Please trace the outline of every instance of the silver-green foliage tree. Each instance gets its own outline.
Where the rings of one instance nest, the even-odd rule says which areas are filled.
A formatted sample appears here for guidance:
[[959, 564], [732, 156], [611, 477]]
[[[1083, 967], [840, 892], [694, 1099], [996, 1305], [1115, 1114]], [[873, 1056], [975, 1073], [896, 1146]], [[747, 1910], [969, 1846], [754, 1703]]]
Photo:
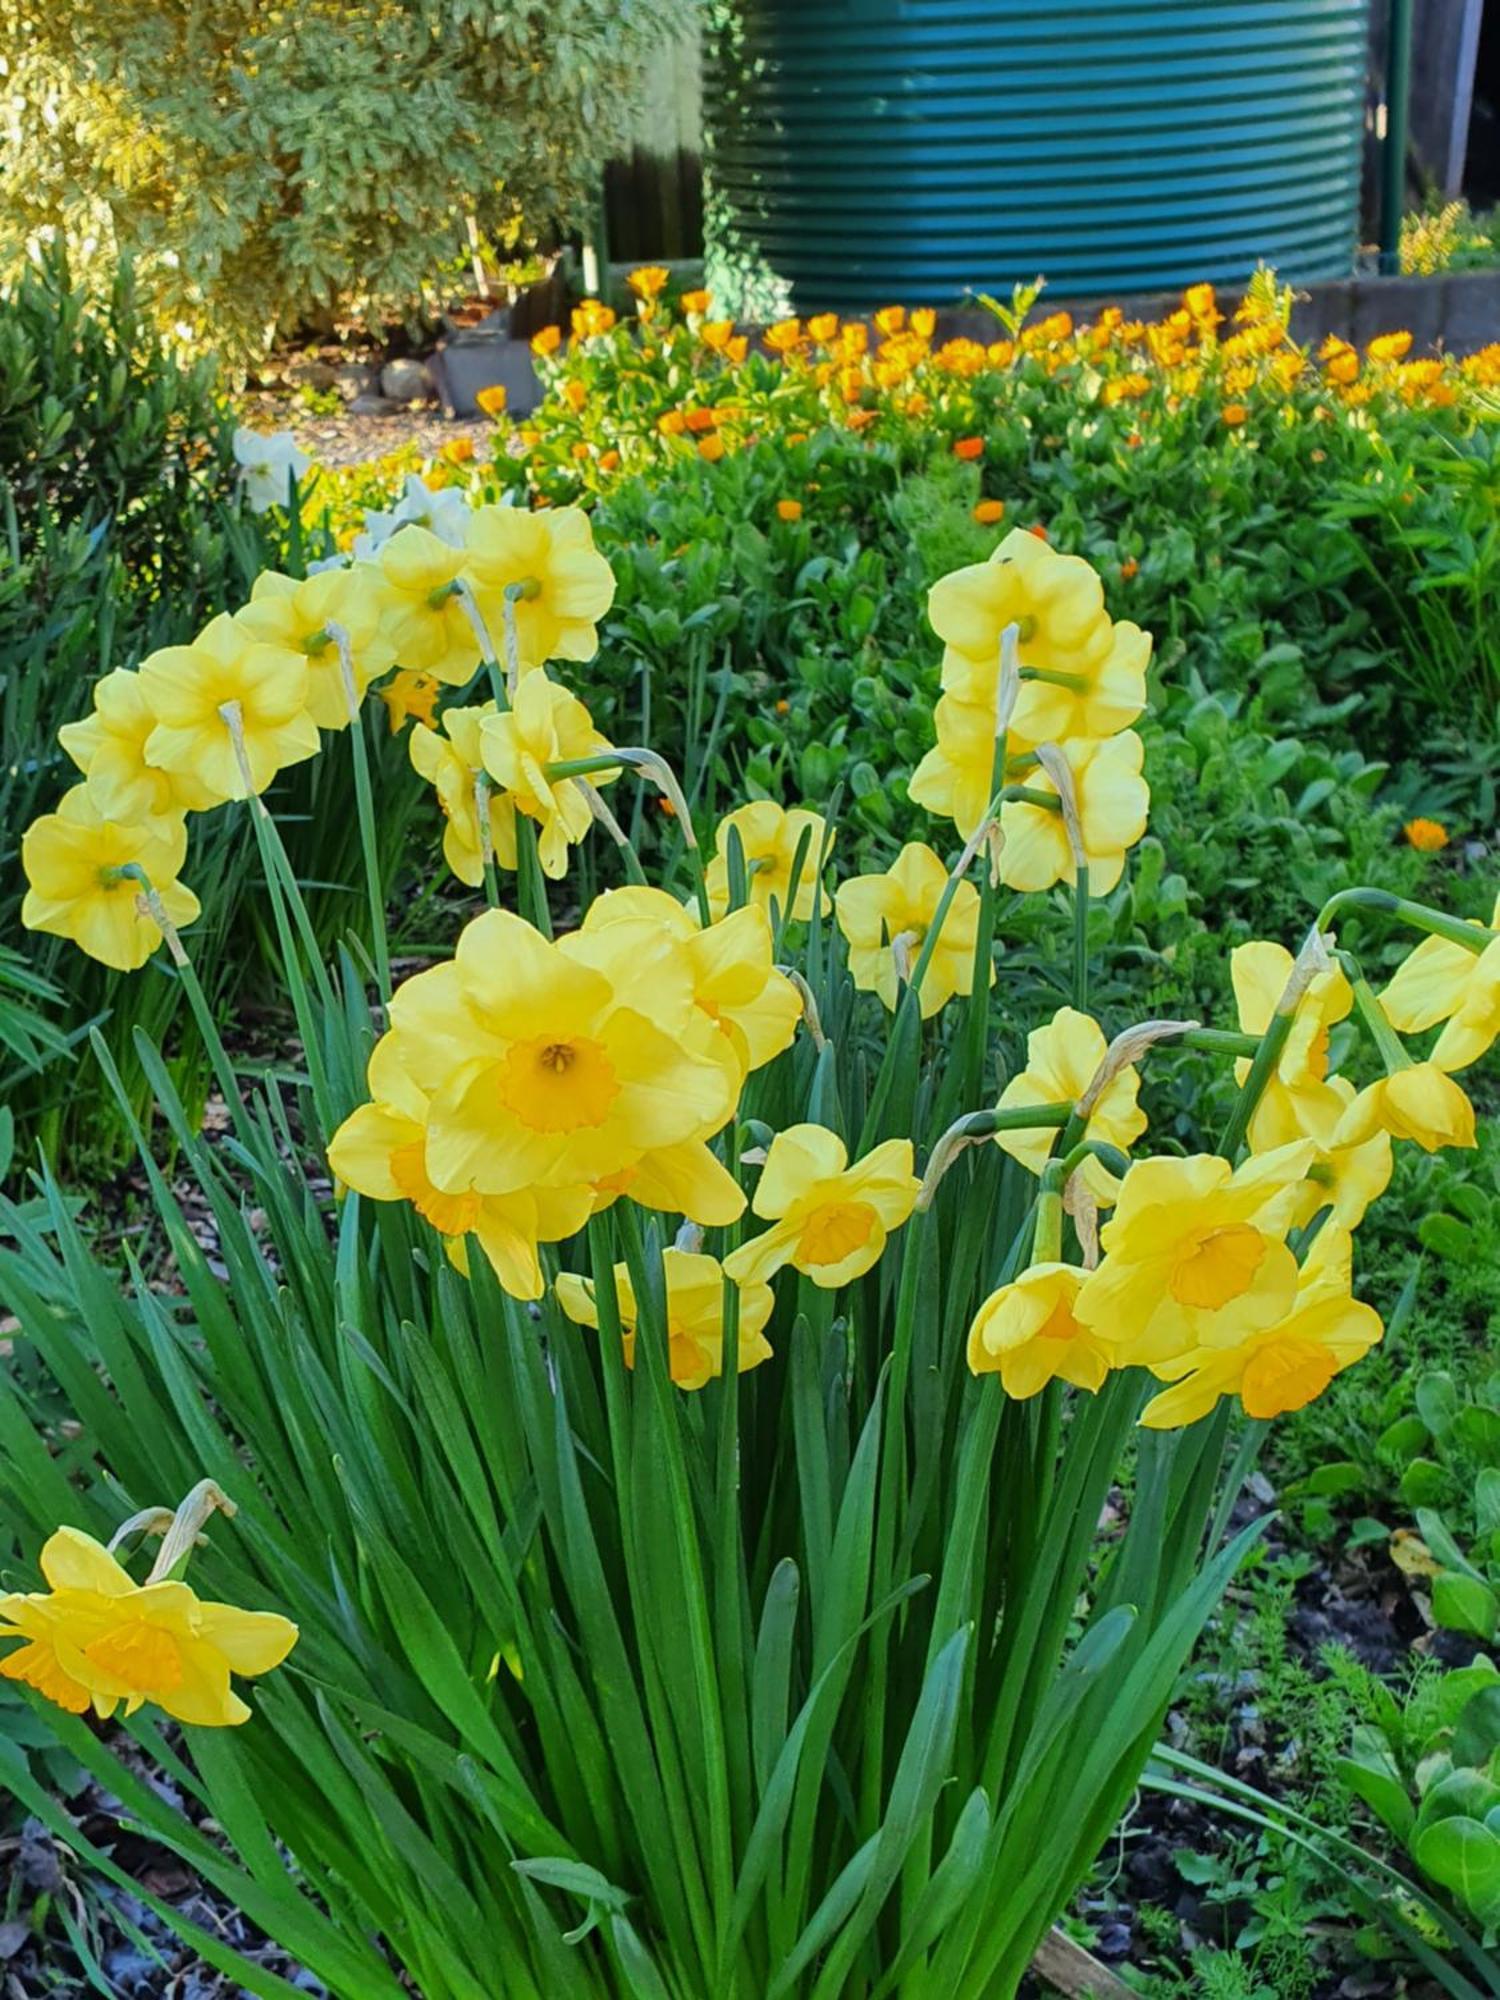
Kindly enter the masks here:
[[7, 75], [0, 101], [0, 266], [15, 266], [38, 236], [63, 230], [71, 242], [130, 253], [162, 316], [232, 351], [251, 350], [277, 328], [342, 303], [402, 309], [458, 244], [465, 211], [487, 229], [542, 227], [578, 214], [599, 163], [627, 136], [641, 74], [661, 42], [690, 18], [697, 0], [300, 0], [293, 6], [246, 0], [0, 0], [0, 38]]

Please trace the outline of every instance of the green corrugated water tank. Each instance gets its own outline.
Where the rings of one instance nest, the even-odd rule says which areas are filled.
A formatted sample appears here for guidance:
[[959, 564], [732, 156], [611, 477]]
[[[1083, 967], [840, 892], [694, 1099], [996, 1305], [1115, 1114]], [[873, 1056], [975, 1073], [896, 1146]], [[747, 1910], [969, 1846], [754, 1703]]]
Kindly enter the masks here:
[[1083, 296], [1242, 280], [1263, 260], [1292, 282], [1348, 273], [1358, 224], [1370, 0], [1102, 0], [1046, 5], [1024, 0], [741, 0], [732, 51], [710, 66], [705, 89], [713, 144], [710, 275], [739, 311], [773, 307], [863, 309], [889, 301], [953, 302], [969, 286], [993, 291], [1044, 273], [1054, 294]]

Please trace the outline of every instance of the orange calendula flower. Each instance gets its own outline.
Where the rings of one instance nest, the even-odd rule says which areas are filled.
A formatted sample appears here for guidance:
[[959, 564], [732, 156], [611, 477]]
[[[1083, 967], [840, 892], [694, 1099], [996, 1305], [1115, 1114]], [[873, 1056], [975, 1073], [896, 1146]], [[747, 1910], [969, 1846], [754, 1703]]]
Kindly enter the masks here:
[[1406, 330], [1399, 330], [1373, 338], [1367, 345], [1367, 353], [1370, 359], [1380, 362], [1400, 362], [1409, 352], [1413, 343], [1413, 334]]
[[644, 265], [627, 274], [627, 283], [642, 301], [653, 301], [664, 291], [670, 279], [670, 272], [666, 267], [658, 265]]
[[611, 449], [601, 454], [598, 462], [599, 470], [603, 472], [613, 472], [619, 469], [621, 462], [621, 455], [617, 450]]
[[1221, 413], [1221, 420], [1227, 428], [1236, 428], [1241, 426], [1247, 421], [1249, 413], [1247, 407], [1242, 403], [1230, 403], [1223, 406]]
[[476, 404], [483, 414], [492, 417], [498, 417], [506, 411], [508, 400], [508, 389], [502, 382], [482, 387], [476, 394]]
[[563, 384], [561, 390], [562, 397], [575, 414], [581, 411], [588, 398], [588, 390], [586, 384], [578, 378], [571, 378]]
[[819, 345], [827, 345], [838, 336], [840, 324], [838, 314], [826, 313], [811, 317], [807, 323], [807, 335]]
[[1121, 580], [1127, 582], [1133, 580], [1139, 572], [1139, 563], [1134, 557], [1124, 559], [1120, 567]]
[[873, 316], [873, 322], [878, 332], [888, 338], [901, 332], [905, 324], [906, 317], [905, 308], [899, 305], [892, 305], [877, 310]]
[[541, 357], [549, 357], [557, 352], [561, 344], [562, 336], [561, 330], [557, 325], [543, 327], [531, 340], [532, 353]]
[[1005, 512], [1005, 503], [998, 499], [981, 499], [972, 510], [973, 519], [982, 525], [995, 525], [1003, 520]]
[[909, 331], [920, 340], [927, 341], [931, 339], [936, 323], [936, 314], [933, 308], [915, 308], [911, 313], [909, 319]]
[[696, 289], [682, 294], [679, 303], [684, 313], [691, 315], [706, 314], [710, 309], [712, 302], [711, 293], [706, 289]]
[[1416, 817], [1403, 826], [1403, 833], [1410, 846], [1422, 853], [1437, 853], [1449, 844], [1449, 834], [1441, 823], [1428, 818]]
[[789, 354], [801, 344], [802, 336], [801, 321], [794, 317], [776, 322], [766, 328], [762, 337], [765, 345], [774, 353]]
[[952, 447], [953, 455], [963, 461], [973, 461], [982, 456], [984, 449], [984, 440], [976, 436], [966, 436], [956, 439]]
[[733, 322], [726, 319], [706, 322], [698, 328], [699, 336], [705, 345], [713, 350], [721, 351], [727, 348], [733, 334]]
[[717, 463], [724, 457], [726, 449], [724, 439], [716, 433], [699, 438], [697, 446], [698, 454], [704, 460], [710, 463]]
[[790, 523], [800, 520], [803, 514], [802, 501], [792, 498], [784, 498], [777, 501], [775, 509], [780, 520]]

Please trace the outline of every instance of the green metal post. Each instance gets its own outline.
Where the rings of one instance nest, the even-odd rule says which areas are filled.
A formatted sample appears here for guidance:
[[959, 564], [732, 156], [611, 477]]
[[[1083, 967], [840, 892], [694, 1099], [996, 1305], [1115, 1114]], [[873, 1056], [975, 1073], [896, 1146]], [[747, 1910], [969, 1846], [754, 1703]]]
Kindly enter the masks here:
[[1381, 161], [1381, 268], [1388, 272], [1398, 271], [1401, 221], [1405, 202], [1405, 176], [1409, 131], [1409, 114], [1413, 34], [1413, 0], [1390, 0], [1385, 95], [1386, 126]]

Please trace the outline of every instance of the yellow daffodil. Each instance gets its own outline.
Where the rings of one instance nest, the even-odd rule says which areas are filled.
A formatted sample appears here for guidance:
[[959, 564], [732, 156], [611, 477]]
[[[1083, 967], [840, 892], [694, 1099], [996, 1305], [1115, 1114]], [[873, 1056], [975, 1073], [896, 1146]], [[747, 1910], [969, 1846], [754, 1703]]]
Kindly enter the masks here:
[[[1441, 1021], [1447, 1023], [1433, 1048], [1432, 1061], [1447, 1072], [1463, 1069], [1483, 1055], [1500, 1035], [1500, 939], [1499, 935], [1478, 954], [1457, 943], [1437, 937], [1427, 938], [1407, 957], [1381, 996], [1382, 1005], [1393, 1026], [1401, 1033], [1423, 1033]], [[1500, 901], [1497, 897], [1490, 928], [1500, 931]]]
[[[1260, 1136], [1267, 1130], [1304, 1129], [1307, 1119], [1283, 1100], [1308, 1092], [1320, 1097], [1327, 1073], [1330, 1029], [1350, 1013], [1354, 995], [1342, 970], [1335, 964], [1314, 977], [1299, 1000], [1293, 1023], [1273, 1076], [1268, 1080], [1252, 1120], [1250, 1140], [1253, 1150], [1266, 1151], [1270, 1142]], [[1229, 963], [1240, 1028], [1249, 1035], [1265, 1034], [1294, 970], [1293, 956], [1282, 944], [1268, 941], [1254, 941], [1235, 947]], [[1236, 1063], [1236, 1080], [1243, 1083], [1250, 1070], [1248, 1058]], [[1316, 1118], [1315, 1108], [1306, 1116]]]
[[468, 561], [465, 549], [455, 547], [422, 526], [408, 524], [380, 544], [375, 561], [381, 580], [381, 634], [401, 667], [430, 675], [447, 685], [461, 686], [469, 680], [482, 657], [474, 627], [454, 588]]
[[[1101, 1028], [1090, 1016], [1066, 1005], [1047, 1023], [1028, 1034], [1026, 1067], [1006, 1084], [997, 1107], [1005, 1111], [1036, 1105], [1078, 1102], [1088, 1090], [1104, 1061], [1108, 1044]], [[1126, 1153], [1146, 1129], [1147, 1118], [1138, 1105], [1139, 1073], [1128, 1064], [1110, 1079], [1092, 1107], [1082, 1136], [1109, 1144]], [[994, 1142], [1034, 1174], [1040, 1175], [1056, 1144], [1058, 1133], [1053, 1127], [996, 1133]], [[1100, 1206], [1114, 1203], [1121, 1185], [1096, 1158], [1089, 1157], [1082, 1170], [1084, 1180]]]
[[1224, 1395], [1237, 1394], [1247, 1416], [1264, 1420], [1302, 1408], [1322, 1394], [1334, 1376], [1364, 1356], [1383, 1336], [1379, 1314], [1351, 1296], [1351, 1244], [1348, 1232], [1328, 1223], [1318, 1235], [1299, 1278], [1293, 1307], [1283, 1319], [1249, 1334], [1228, 1348], [1201, 1348], [1153, 1371], [1176, 1385], [1153, 1398], [1141, 1416], [1142, 1424], [1153, 1429], [1177, 1428], [1204, 1417]]
[[443, 848], [445, 860], [457, 879], [475, 888], [484, 880], [477, 782], [483, 776], [488, 800], [491, 852], [501, 866], [514, 870], [517, 858], [514, 801], [490, 785], [481, 758], [481, 732], [485, 720], [496, 713], [494, 701], [477, 706], [445, 710], [440, 733], [419, 723], [413, 728], [409, 747], [413, 768], [434, 787], [445, 822]]
[[64, 725], [58, 731], [58, 742], [85, 777], [90, 796], [101, 814], [121, 825], [166, 816], [186, 810], [205, 810], [218, 803], [213, 793], [188, 771], [169, 772], [149, 762], [144, 751], [157, 721], [136, 672], [119, 668], [101, 677], [93, 687], [94, 712], [84, 720]]
[[1382, 1129], [1396, 1139], [1410, 1140], [1429, 1153], [1448, 1147], [1473, 1148], [1477, 1144], [1474, 1107], [1460, 1086], [1434, 1060], [1403, 1067], [1361, 1090], [1342, 1118], [1339, 1129], [1345, 1144], [1360, 1144]]
[[733, 1220], [743, 1207], [742, 1193], [705, 1143], [731, 1116], [738, 1091], [734, 1063], [725, 1059], [722, 1037], [695, 1002], [692, 970], [684, 951], [641, 954], [628, 925], [549, 941], [517, 916], [492, 910], [465, 927], [454, 960], [405, 981], [392, 1000], [392, 1018], [406, 1070], [429, 1101], [425, 1166], [430, 1182], [443, 1193], [494, 1193], [616, 1182], [642, 1200], [638, 1185], [675, 1196], [674, 1209], [710, 1226]]
[[581, 1230], [594, 1206], [593, 1190], [585, 1185], [569, 1188], [524, 1188], [502, 1195], [446, 1193], [435, 1187], [426, 1174], [427, 1098], [405, 1068], [399, 1036], [387, 1034], [371, 1055], [367, 1078], [372, 1101], [355, 1109], [334, 1135], [327, 1151], [331, 1170], [346, 1185], [376, 1201], [406, 1200], [445, 1240], [448, 1255], [459, 1270], [468, 1271], [466, 1238], [473, 1235], [505, 1291], [527, 1301], [541, 1297], [544, 1287], [537, 1244], [561, 1240]]
[[639, 885], [605, 892], [590, 906], [582, 927], [583, 935], [629, 924], [642, 954], [665, 948], [681, 951], [690, 970], [695, 1003], [729, 1045], [741, 1079], [790, 1046], [803, 1008], [795, 986], [774, 966], [771, 927], [763, 910], [747, 906], [701, 929], [693, 912], [662, 891]]
[[888, 1234], [909, 1218], [921, 1183], [913, 1175], [913, 1150], [910, 1140], [887, 1140], [849, 1168], [846, 1148], [836, 1134], [810, 1122], [783, 1129], [772, 1141], [752, 1203], [754, 1213], [775, 1226], [733, 1252], [725, 1262], [726, 1275], [743, 1284], [762, 1282], [789, 1263], [823, 1289], [834, 1289], [869, 1271], [881, 1256]]
[[396, 673], [378, 692], [387, 709], [391, 734], [398, 734], [407, 721], [415, 718], [430, 729], [437, 726], [437, 706], [442, 685], [434, 676], [403, 670]]
[[176, 879], [186, 856], [187, 835], [181, 816], [122, 825], [102, 815], [84, 784], [64, 795], [55, 813], [37, 819], [21, 838], [21, 861], [29, 885], [20, 916], [25, 928], [71, 939], [88, 955], [119, 971], [137, 971], [163, 941], [157, 923], [137, 905], [144, 885], [119, 871], [132, 864], [142, 869], [159, 897], [168, 920], [180, 929], [199, 916], [199, 900]]
[[[716, 830], [715, 851], [705, 870], [710, 906], [715, 917], [722, 917], [729, 908], [728, 854], [731, 828], [738, 832], [745, 862], [749, 902], [770, 914], [774, 902], [782, 915], [803, 922], [812, 916], [818, 895], [824, 915], [833, 908], [827, 891], [818, 887], [821, 867], [831, 843], [823, 816], [804, 808], [786, 810], [770, 800], [756, 800], [724, 816]], [[805, 838], [794, 903], [789, 913], [786, 908], [794, 863]]]
[[1016, 624], [1023, 685], [1012, 722], [1013, 737], [1028, 744], [1077, 736], [1112, 736], [1135, 721], [1144, 707], [1151, 638], [1132, 623], [1113, 624], [1106, 612], [1098, 573], [1081, 558], [1060, 553], [1023, 528], [1004, 537], [988, 561], [943, 576], [929, 592], [928, 618], [945, 645], [943, 690], [993, 711], [999, 671], [1001, 637], [1006, 625]]
[[307, 661], [300, 652], [254, 640], [228, 614], [220, 614], [189, 645], [167, 647], [147, 656], [140, 669], [140, 688], [158, 721], [144, 745], [148, 762], [198, 784], [217, 802], [245, 798], [247, 789], [225, 707], [237, 704], [243, 750], [253, 791], [262, 793], [281, 769], [315, 755], [321, 746], [317, 726], [307, 708], [309, 681]]
[[982, 823], [995, 790], [996, 721], [994, 703], [965, 702], [952, 694], [940, 697], [934, 713], [937, 741], [919, 762], [909, 782], [908, 793], [913, 802], [935, 816], [952, 819], [961, 838], [969, 840]]
[[[538, 672], [522, 678], [510, 710], [486, 716], [480, 731], [480, 753], [486, 770], [514, 808], [538, 824], [538, 851], [544, 873], [557, 880], [567, 873], [569, 846], [585, 838], [594, 820], [587, 796], [573, 777], [550, 778], [547, 766], [606, 754], [611, 747], [594, 726], [585, 704]], [[587, 781], [593, 787], [611, 783], [620, 773], [615, 769], [593, 773]]]
[[1253, 1158], [1237, 1169], [1215, 1155], [1151, 1159], [1136, 1163], [1124, 1179], [1114, 1215], [1100, 1234], [1105, 1259], [1080, 1292], [1075, 1313], [1081, 1323], [1113, 1346], [1120, 1365], [1161, 1363], [1202, 1346], [1228, 1347], [1286, 1317], [1297, 1288], [1297, 1262], [1284, 1240], [1296, 1191], [1314, 1152], [1306, 1142]]
[[539, 513], [507, 505], [477, 509], [468, 526], [465, 571], [500, 659], [507, 660], [505, 633], [507, 591], [513, 608], [520, 672], [529, 673], [551, 659], [590, 660], [598, 650], [597, 624], [613, 602], [615, 583], [610, 565], [595, 547], [588, 515], [577, 507], [551, 508]]
[[327, 627], [336, 624], [347, 634], [356, 703], [361, 700], [369, 684], [393, 664], [396, 652], [381, 624], [382, 599], [378, 581], [365, 566], [323, 571], [301, 580], [273, 571], [262, 571], [253, 585], [250, 603], [235, 614], [235, 623], [255, 641], [304, 655], [308, 666], [307, 709], [320, 728], [333, 731], [347, 727], [350, 717], [339, 651]]
[[297, 1627], [281, 1615], [200, 1600], [182, 1581], [138, 1585], [100, 1543], [77, 1530], [62, 1527], [47, 1541], [40, 1559], [49, 1592], [0, 1596], [0, 1640], [20, 1638], [23, 1644], [0, 1659], [0, 1675], [30, 1685], [58, 1705], [78, 1715], [90, 1707], [107, 1719], [120, 1705], [131, 1715], [148, 1700], [177, 1721], [202, 1727], [244, 1723], [252, 1711], [231, 1689], [231, 1673], [255, 1677], [279, 1666], [298, 1639]]
[[1345, 1118], [1357, 1095], [1353, 1083], [1334, 1075], [1321, 1084], [1305, 1084], [1296, 1090], [1271, 1090], [1251, 1123], [1249, 1136], [1252, 1152], [1268, 1152], [1305, 1138], [1315, 1147], [1294, 1216], [1295, 1225], [1302, 1226], [1327, 1207], [1333, 1225], [1352, 1230], [1389, 1183], [1394, 1168], [1391, 1134], [1381, 1129], [1354, 1141], [1345, 1136]]
[[[896, 1008], [900, 985], [910, 978], [947, 885], [948, 872], [938, 855], [923, 843], [907, 843], [888, 872], [851, 878], [840, 885], [834, 900], [839, 926], [849, 944], [849, 967], [857, 989], [876, 992], [889, 1010]], [[919, 999], [923, 1018], [933, 1016], [953, 995], [972, 993], [979, 908], [979, 892], [966, 879], [958, 884], [924, 975]], [[990, 984], [994, 978], [993, 962], [989, 969]]]
[[1111, 1368], [1109, 1347], [1074, 1317], [1074, 1307], [1086, 1273], [1076, 1267], [1054, 1261], [1032, 1265], [1019, 1278], [995, 1291], [981, 1305], [968, 1333], [968, 1365], [974, 1374], [999, 1372], [1006, 1395], [1019, 1400], [1036, 1396], [1054, 1378], [1092, 1392], [1097, 1391]]
[[[1071, 771], [1092, 895], [1106, 895], [1119, 881], [1127, 852], [1146, 830], [1150, 793], [1142, 772], [1143, 740], [1132, 730], [1102, 741], [1073, 738], [1060, 746]], [[1075, 878], [1074, 861], [1061, 812], [1024, 801], [1007, 801], [1001, 808], [1001, 879], [1015, 890], [1038, 891]], [[1026, 787], [1056, 796], [1057, 788], [1050, 776], [1040, 768], [1026, 775]]]
[[[669, 1247], [663, 1254], [670, 1374], [674, 1383], [686, 1390], [698, 1390], [723, 1371], [725, 1271], [716, 1258]], [[763, 1333], [774, 1304], [774, 1294], [766, 1283], [750, 1283], [738, 1288], [737, 1372], [744, 1373], [770, 1358], [772, 1351]], [[597, 1328], [600, 1322], [593, 1280], [561, 1273], [554, 1288], [566, 1316], [576, 1324]], [[626, 1367], [634, 1368], [639, 1313], [626, 1263], [613, 1268]]]

